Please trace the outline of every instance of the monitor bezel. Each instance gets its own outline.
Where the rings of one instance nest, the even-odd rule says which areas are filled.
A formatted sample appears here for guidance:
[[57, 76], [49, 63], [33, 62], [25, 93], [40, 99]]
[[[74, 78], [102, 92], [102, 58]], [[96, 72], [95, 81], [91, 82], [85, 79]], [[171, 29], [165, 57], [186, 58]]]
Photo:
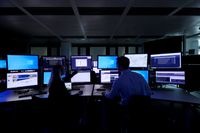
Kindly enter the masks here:
[[51, 58], [61, 58], [59, 57], [64, 58], [64, 62], [65, 60], [64, 65], [65, 67], [66, 65], [66, 56], [41, 56], [41, 61], [42, 59], [41, 63], [42, 61], [42, 67], [45, 68], [44, 63], [44, 58], [48, 57]]
[[[70, 59], [71, 70], [91, 70], [93, 67], [93, 63], [92, 56], [90, 55], [72, 55], [71, 54]], [[74, 56], [81, 57], [91, 57], [90, 64], [91, 67], [89, 68], [84, 68], [74, 69], [72, 66], [72, 57], [76, 57]]]
[[98, 55], [97, 58], [97, 68], [103, 70], [117, 70], [118, 68], [117, 69], [117, 65], [116, 63], [116, 68], [99, 68], [99, 58], [100, 56], [105, 57], [105, 56], [110, 57], [116, 57], [116, 62], [117, 64], [117, 60], [118, 56], [116, 55]]
[[[49, 83], [47, 84], [44, 84], [44, 73], [46, 72], [50, 72], [52, 76], [52, 71], [43, 71], [42, 74], [42, 86], [46, 86], [44, 87], [48, 86]], [[49, 81], [50, 83], [51, 77], [51, 75]]]
[[[150, 76], [149, 76], [150, 74], [149, 74], [149, 70], [148, 69], [131, 69], [131, 72], [133, 72], [133, 71], [147, 71], [148, 72], [148, 75], [147, 76], [148, 76], [148, 82], [147, 82], [148, 85], [150, 83]], [[135, 72], [136, 74], [137, 72]], [[140, 74], [140, 75], [142, 75]], [[138, 73], [139, 74], [139, 73]], [[145, 79], [145, 78], [144, 78]], [[146, 80], [145, 80], [146, 81]]]
[[101, 82], [101, 75], [102, 71], [117, 71], [118, 72], [118, 76], [120, 76], [120, 71], [115, 69], [112, 69], [108, 70], [100, 70], [99, 75], [99, 83], [102, 84], [112, 84], [112, 82]]
[[0, 61], [5, 61], [6, 65], [6, 67], [4, 68], [2, 68], [0, 67], [1, 70], [3, 70], [7, 69], [7, 61], [6, 59], [0, 59]]
[[[79, 85], [88, 84], [92, 84], [92, 80], [91, 71], [89, 70], [84, 70], [82, 71], [78, 71], [77, 74], [80, 72], [86, 72], [90, 73], [90, 81], [88, 82], [75, 82], [71, 81], [71, 78], [70, 81], [72, 84], [73, 85], [77, 85], [81, 84]], [[75, 75], [74, 74], [74, 76], [75, 76]]]
[[[150, 57], [150, 67], [153, 69], [181, 69], [182, 67], [182, 52], [176, 52], [172, 53], [165, 53], [155, 54], [151, 54]], [[166, 54], [180, 54], [180, 63], [179, 61], [180, 65], [179, 67], [152, 67], [152, 56], [159, 55], [165, 55]]]
[[[146, 67], [130, 67], [130, 63], [129, 65], [129, 68], [133, 69], [137, 69], [144, 68], [144, 69], [148, 67], [148, 54], [147, 53], [139, 54], [132, 53], [128, 53], [128, 54], [124, 54], [125, 58], [126, 56], [127, 55], [146, 55], [147, 57], [146, 63]], [[127, 56], [127, 58], [128, 58], [128, 57]], [[130, 62], [130, 59], [129, 60]]]
[[[160, 70], [155, 70], [155, 84], [160, 85], [172, 84], [179, 85], [184, 85], [182, 86], [186, 85], [186, 71], [182, 69], [177, 70], [171, 69], [167, 70], [159, 69]], [[179, 72], [184, 72], [185, 79], [185, 83], [183, 84], [169, 83], [157, 82], [156, 77], [157, 79], [156, 72], [160, 71], [164, 72], [164, 71], [168, 72], [172, 71]]]
[[[10, 71], [14, 71], [27, 70], [39, 70], [39, 55], [31, 54], [7, 54], [7, 58], [6, 56], [7, 60], [6, 58], [7, 70]], [[38, 60], [37, 64], [38, 68], [36, 69], [9, 69], [8, 61], [8, 57], [9, 55], [16, 56], [36, 56], [37, 58], [37, 62]]]
[[[18, 71], [14, 72], [10, 72], [6, 73], [6, 89], [9, 90], [25, 89], [30, 89], [28, 88], [34, 89], [38, 89], [39, 85], [39, 72], [37, 71], [32, 70], [29, 70], [25, 71], [19, 71], [21, 72]], [[8, 78], [7, 80], [8, 74], [12, 73], [10, 74], [19, 73], [28, 73], [29, 72], [36, 72], [37, 74], [37, 85], [26, 86], [16, 87], [8, 88], [8, 81], [7, 83]]]

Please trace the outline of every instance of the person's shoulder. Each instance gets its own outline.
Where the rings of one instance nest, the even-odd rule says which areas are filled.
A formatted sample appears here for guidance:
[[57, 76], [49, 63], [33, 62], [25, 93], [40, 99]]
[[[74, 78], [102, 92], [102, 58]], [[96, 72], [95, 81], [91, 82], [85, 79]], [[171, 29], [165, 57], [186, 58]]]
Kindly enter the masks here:
[[136, 72], [131, 72], [131, 74], [135, 77], [139, 78], [143, 78], [144, 77], [140, 74]]

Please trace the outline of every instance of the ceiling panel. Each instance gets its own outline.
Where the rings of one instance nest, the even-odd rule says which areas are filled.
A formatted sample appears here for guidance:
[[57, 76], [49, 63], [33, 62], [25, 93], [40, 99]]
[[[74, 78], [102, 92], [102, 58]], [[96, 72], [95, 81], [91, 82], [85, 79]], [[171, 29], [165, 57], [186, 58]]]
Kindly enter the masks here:
[[120, 27], [120, 28], [116, 34], [116, 35], [125, 36], [130, 35], [149, 36], [153, 35], [153, 36], [172, 35], [182, 34], [183, 33], [194, 26], [200, 19], [199, 17], [177, 16], [179, 17], [174, 16], [170, 17], [156, 16], [137, 16], [133, 17], [127, 16]]
[[75, 0], [77, 5], [77, 6], [82, 7], [125, 7], [127, 4], [129, 0]]
[[[75, 17], [76, 16], [33, 16], [35, 17], [40, 21], [47, 26], [53, 31], [57, 34], [66, 36], [82, 35], [77, 21]], [[53, 36], [47, 30], [27, 16], [3, 16], [5, 17], [0, 17], [0, 24], [5, 26], [3, 27], [5, 27], [14, 29], [20, 32], [25, 32], [28, 34], [35, 36]]]
[[44, 34], [48, 36], [51, 35], [50, 33], [46, 31], [46, 30], [36, 23], [30, 18], [26, 16], [1, 16], [0, 19], [0, 25], [10, 30], [14, 30], [18, 32], [19, 33], [25, 33], [27, 35], [32, 36], [37, 34], [40, 35]]
[[93, 36], [109, 36], [111, 35], [113, 31], [115, 26], [116, 26], [116, 22], [119, 20], [120, 16], [102, 16], [104, 15], [97, 16], [93, 16], [89, 15], [91, 16], [81, 16], [81, 19], [83, 23], [85, 31], [86, 31], [86, 35]]
[[[67, 7], [71, 6], [69, 0], [11, 0], [13, 1], [20, 5], [20, 6], [27, 7]], [[9, 0], [1, 0], [1, 2], [0, 6], [3, 7], [8, 7], [13, 6], [10, 2]]]
[[178, 7], [188, 1], [192, 1], [190, 0], [134, 0], [133, 5], [133, 6], [140, 7]]

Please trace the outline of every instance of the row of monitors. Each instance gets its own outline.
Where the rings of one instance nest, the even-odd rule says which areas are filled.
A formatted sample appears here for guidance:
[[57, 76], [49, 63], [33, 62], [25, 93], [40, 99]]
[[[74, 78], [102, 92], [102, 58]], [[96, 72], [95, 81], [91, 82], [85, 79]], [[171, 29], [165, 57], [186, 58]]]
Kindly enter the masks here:
[[[156, 83], [176, 84], [185, 84], [185, 72], [183, 71], [156, 71]], [[100, 83], [111, 83], [119, 77], [119, 72], [116, 70], [101, 70], [100, 73]], [[91, 82], [91, 78], [90, 71], [79, 71], [77, 74], [72, 77], [71, 82], [74, 83], [89, 83]], [[132, 72], [135, 72], [141, 74], [147, 82], [148, 84], [149, 80], [149, 74], [148, 70], [132, 70]], [[51, 76], [51, 72], [44, 72], [43, 75], [43, 84], [48, 84], [49, 81]]]
[[[8, 70], [28, 70], [32, 69], [33, 70], [37, 70], [39, 65], [38, 62], [38, 56], [34, 55], [7, 55], [7, 58]], [[170, 53], [166, 54], [160, 54], [150, 55], [151, 59], [150, 63], [152, 68], [181, 68], [181, 53]], [[71, 56], [71, 64], [72, 70], [82, 70], [91, 69], [93, 66], [92, 61], [92, 57], [90, 56]], [[146, 54], [125, 54], [126, 57], [129, 58], [130, 62], [130, 68], [136, 68], [140, 67], [145, 68], [147, 67], [148, 61], [147, 62], [148, 55]], [[117, 63], [116, 65], [117, 60], [117, 56], [98, 56], [97, 67], [100, 69], [116, 69], [117, 67]], [[43, 60], [43, 66], [46, 67], [50, 67], [57, 64], [61, 65], [65, 65], [65, 57], [46, 57], [44, 56], [42, 60]], [[0, 67], [6, 67], [6, 61], [4, 60], [5, 61], [0, 61]]]
[[[7, 73], [7, 88], [9, 89], [13, 88], [17, 88], [33, 86], [37, 86], [38, 84], [38, 72], [34, 71], [28, 71], [26, 72], [21, 72], [11, 73]], [[185, 72], [183, 71], [156, 71], [156, 83], [173, 84], [185, 84]], [[101, 70], [100, 73], [100, 83], [111, 83], [119, 77], [119, 74], [117, 70]], [[90, 71], [79, 71], [77, 74], [72, 77], [71, 82], [74, 83], [90, 83], [91, 81], [91, 75]], [[149, 81], [149, 75], [148, 70], [131, 70], [134, 72], [141, 74], [148, 83]], [[48, 84], [49, 81], [51, 76], [51, 72], [44, 72], [43, 84]]]
[[[115, 80], [118, 79], [119, 75], [119, 74], [118, 70], [101, 70], [100, 73], [100, 83], [111, 83]], [[89, 71], [79, 71], [78, 73], [71, 78], [71, 82], [74, 83], [90, 83], [91, 81], [91, 72]], [[43, 84], [48, 84], [51, 77], [51, 72], [43, 72]], [[138, 73], [142, 75], [148, 83], [148, 71], [146, 70], [133, 70], [133, 71]]]
[[[180, 53], [176, 53], [158, 54], [150, 55], [151, 61], [150, 59], [151, 68], [181, 68], [181, 53], [179, 52]], [[129, 67], [132, 68], [147, 68], [148, 64], [148, 55], [146, 54], [125, 54], [124, 56], [130, 59], [130, 63]], [[92, 63], [91, 56], [72, 56], [71, 59], [72, 66], [72, 70], [83, 69], [91, 69], [92, 67]], [[117, 69], [117, 56], [98, 56], [97, 67], [99, 69]]]

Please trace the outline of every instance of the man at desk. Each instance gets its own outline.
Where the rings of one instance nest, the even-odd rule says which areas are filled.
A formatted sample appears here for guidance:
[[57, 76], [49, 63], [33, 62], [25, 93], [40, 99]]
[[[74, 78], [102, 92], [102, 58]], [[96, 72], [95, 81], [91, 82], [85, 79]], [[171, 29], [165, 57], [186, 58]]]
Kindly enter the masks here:
[[[142, 103], [144, 106], [143, 101], [147, 101], [147, 104], [150, 98], [151, 92], [150, 88], [143, 76], [130, 70], [129, 69], [129, 64], [130, 62], [128, 58], [124, 56], [122, 56], [117, 58], [117, 66], [120, 73], [120, 75], [118, 79], [114, 81], [114, 82], [110, 91], [106, 91], [104, 95], [105, 95], [106, 99], [107, 99], [105, 103], [105, 118], [107, 122], [107, 124], [105, 124], [106, 129], [110, 132], [114, 132], [116, 133], [121, 131], [120, 127], [123, 127], [122, 124], [127, 122], [122, 122], [125, 114], [128, 114], [125, 112], [136, 112], [138, 109], [140, 113], [143, 109], [140, 110], [137, 105], [141, 103]], [[120, 106], [115, 102], [117, 97], [121, 98], [120, 99]], [[134, 127], [139, 127], [138, 125], [139, 125], [143, 125], [138, 123], [138, 118], [137, 121], [134, 117], [134, 119], [137, 124], [137, 126], [134, 123]], [[133, 114], [129, 114], [129, 117], [132, 118]], [[126, 125], [125, 123], [126, 127], [128, 124]], [[126, 121], [128, 120], [123, 120]], [[141, 127], [140, 130], [142, 129]]]
[[117, 65], [118, 69], [120, 72], [121, 73], [118, 79], [114, 82], [112, 86], [111, 91], [107, 91], [105, 94], [105, 97], [109, 99], [113, 99], [116, 97], [120, 97], [121, 99], [120, 104], [123, 105], [127, 105], [131, 97], [136, 95], [137, 96], [149, 96], [151, 95], [151, 91], [149, 86], [143, 76], [137, 73], [129, 71], [129, 64], [130, 62], [128, 58], [124, 56], [122, 56], [117, 58]]

